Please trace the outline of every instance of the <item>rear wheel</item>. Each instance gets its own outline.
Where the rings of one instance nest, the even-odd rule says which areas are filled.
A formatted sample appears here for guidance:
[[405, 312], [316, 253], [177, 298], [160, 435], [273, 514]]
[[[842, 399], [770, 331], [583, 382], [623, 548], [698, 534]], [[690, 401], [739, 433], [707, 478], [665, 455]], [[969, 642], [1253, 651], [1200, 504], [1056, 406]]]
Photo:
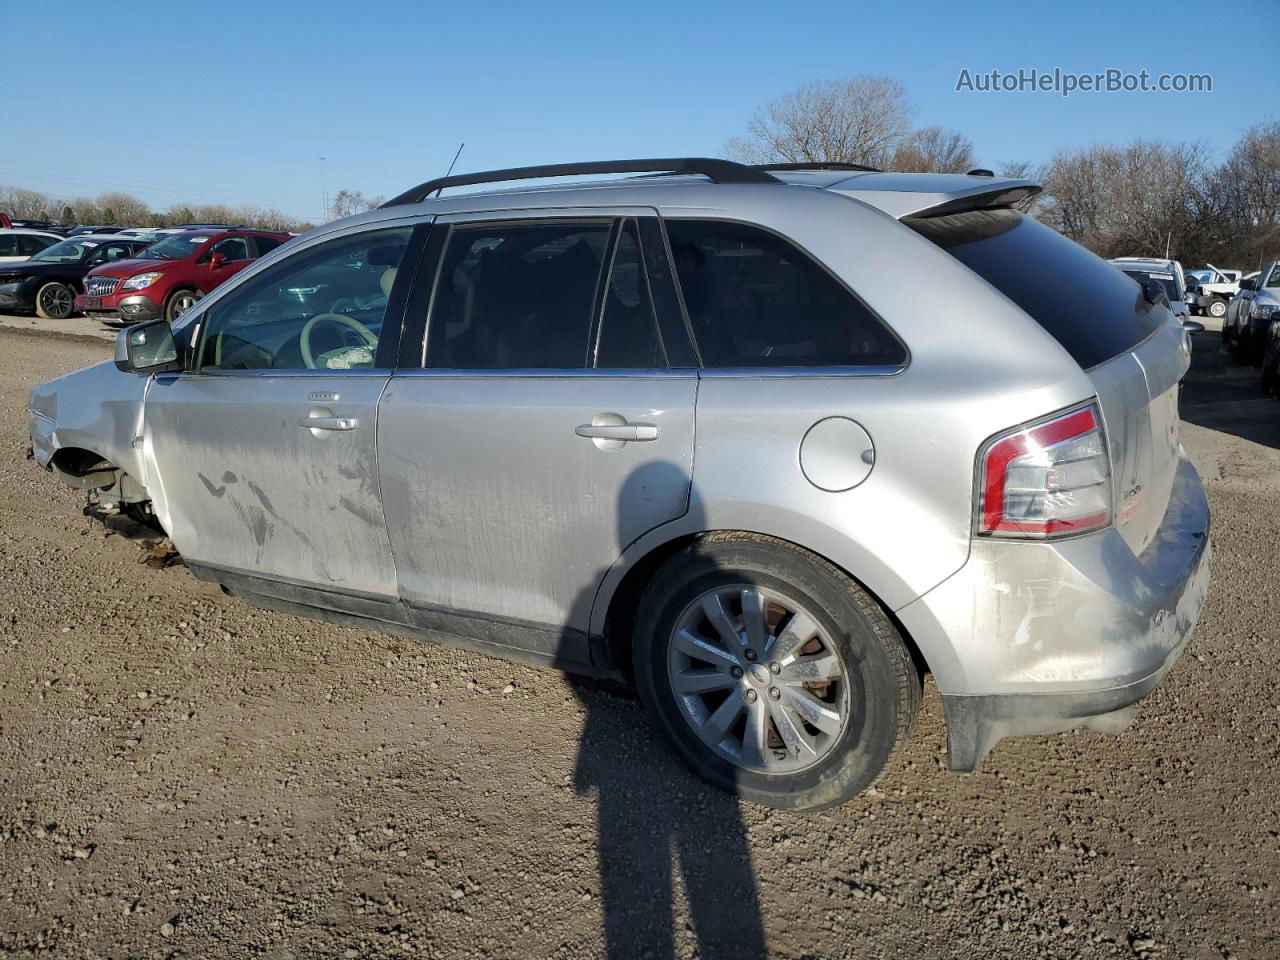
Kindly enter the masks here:
[[166, 304], [164, 318], [171, 324], [175, 321], [198, 301], [199, 295], [195, 290], [178, 290], [171, 294]]
[[1208, 315], [1215, 318], [1220, 318], [1224, 317], [1227, 311], [1227, 302], [1220, 298], [1214, 297], [1206, 308]]
[[37, 292], [35, 299], [35, 308], [39, 318], [60, 320], [69, 318], [74, 311], [74, 292], [67, 285], [60, 282], [52, 281], [41, 286]]
[[638, 689], [659, 729], [686, 763], [711, 783], [754, 802], [779, 808], [814, 809], [841, 803], [869, 787], [906, 735], [920, 703], [920, 677], [901, 638], [874, 600], [833, 565], [793, 545], [756, 535], [724, 534], [706, 538], [682, 550], [661, 568], [641, 598], [633, 644], [633, 662]]

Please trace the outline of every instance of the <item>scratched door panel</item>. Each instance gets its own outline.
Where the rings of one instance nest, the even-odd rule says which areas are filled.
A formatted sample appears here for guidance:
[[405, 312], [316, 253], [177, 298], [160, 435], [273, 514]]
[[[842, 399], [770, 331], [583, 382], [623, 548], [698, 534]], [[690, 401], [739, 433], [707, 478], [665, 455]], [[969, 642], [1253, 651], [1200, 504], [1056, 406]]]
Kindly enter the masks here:
[[[403, 597], [411, 606], [477, 613], [558, 628], [585, 630], [596, 586], [626, 545], [653, 528], [687, 512], [691, 481], [696, 373], [672, 371], [650, 377], [612, 377], [599, 371], [579, 377], [442, 375], [407, 370], [393, 377], [381, 406], [379, 426], [380, 478]], [[597, 420], [656, 427], [654, 438], [625, 443], [580, 436], [576, 430]]]
[[[388, 375], [347, 372], [337, 375], [186, 375], [154, 383], [145, 405], [145, 442], [160, 488], [161, 519], [182, 555], [191, 561], [343, 592], [395, 597], [396, 582], [376, 475], [375, 436], [377, 405]], [[310, 417], [320, 428], [299, 423]]]

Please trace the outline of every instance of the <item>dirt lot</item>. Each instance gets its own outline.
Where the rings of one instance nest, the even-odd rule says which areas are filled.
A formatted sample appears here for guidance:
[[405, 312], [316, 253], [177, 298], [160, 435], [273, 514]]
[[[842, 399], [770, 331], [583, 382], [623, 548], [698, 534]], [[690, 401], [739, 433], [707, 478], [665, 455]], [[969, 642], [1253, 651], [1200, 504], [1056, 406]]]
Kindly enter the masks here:
[[1121, 739], [1086, 733], [1002, 742], [973, 776], [945, 773], [940, 702], [931, 688], [909, 747], [871, 793], [835, 811], [802, 817], [742, 805], [693, 781], [656, 740], [634, 700], [561, 677], [439, 647], [256, 611], [196, 581], [180, 566], [149, 568], [145, 548], [81, 516], [79, 497], [25, 461], [25, 394], [36, 381], [105, 357], [110, 345], [0, 330], [0, 868], [0, 956], [123, 957], [605, 957], [607, 928], [615, 957], [752, 957], [762, 936], [770, 956], [787, 958], [992, 956], [1260, 958], [1280, 956], [1280, 604], [1280, 403], [1260, 399], [1256, 371], [1226, 364], [1212, 335], [1198, 338], [1195, 368], [1186, 388], [1184, 440], [1206, 477], [1215, 514], [1214, 586], [1189, 653]]

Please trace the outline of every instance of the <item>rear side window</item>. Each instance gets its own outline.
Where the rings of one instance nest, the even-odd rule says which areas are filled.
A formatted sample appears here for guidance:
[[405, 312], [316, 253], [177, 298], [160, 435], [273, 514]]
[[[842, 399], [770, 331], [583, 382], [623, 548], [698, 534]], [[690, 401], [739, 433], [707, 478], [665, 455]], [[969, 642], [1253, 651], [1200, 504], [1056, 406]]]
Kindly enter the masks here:
[[33, 256], [50, 246], [57, 241], [50, 238], [28, 235], [18, 235], [18, 248], [21, 255], [28, 256]]
[[278, 238], [267, 237], [263, 236], [255, 236], [253, 239], [256, 245], [258, 257], [264, 256], [269, 252], [282, 244], [284, 241]]
[[504, 369], [541, 368], [581, 369], [587, 366], [593, 312], [612, 226], [609, 221], [557, 222], [489, 224], [453, 227], [447, 242], [428, 321], [426, 367], [440, 369]]
[[1157, 328], [1165, 314], [1145, 301], [1140, 287], [1112, 265], [1048, 227], [1011, 209], [995, 209], [964, 212], [931, 218], [908, 219], [903, 222], [959, 260], [1010, 299], [1060, 343], [1082, 368], [1088, 369], [1136, 346]]
[[688, 316], [705, 368], [754, 367], [898, 365], [906, 361], [905, 349], [877, 317], [823, 267], [788, 241], [765, 230], [741, 223], [676, 219], [666, 221], [670, 245]]

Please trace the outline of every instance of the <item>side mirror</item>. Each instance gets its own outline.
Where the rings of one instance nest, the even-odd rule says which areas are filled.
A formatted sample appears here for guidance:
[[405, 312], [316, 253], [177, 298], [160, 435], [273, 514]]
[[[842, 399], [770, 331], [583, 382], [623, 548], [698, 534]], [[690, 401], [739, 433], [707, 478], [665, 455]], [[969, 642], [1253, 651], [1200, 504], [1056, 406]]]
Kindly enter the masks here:
[[216, 252], [211, 254], [209, 262], [210, 269], [216, 269], [224, 265], [228, 261], [224, 253]]
[[1194, 334], [1203, 333], [1206, 329], [1204, 325], [1197, 321], [1186, 319], [1182, 319], [1181, 324], [1182, 328], [1189, 334]]
[[129, 327], [117, 335], [114, 361], [117, 369], [145, 376], [155, 373], [181, 370], [182, 366], [169, 322], [159, 319]]
[[1256, 278], [1247, 278], [1241, 280], [1239, 284], [1240, 291], [1257, 291], [1257, 282]]

